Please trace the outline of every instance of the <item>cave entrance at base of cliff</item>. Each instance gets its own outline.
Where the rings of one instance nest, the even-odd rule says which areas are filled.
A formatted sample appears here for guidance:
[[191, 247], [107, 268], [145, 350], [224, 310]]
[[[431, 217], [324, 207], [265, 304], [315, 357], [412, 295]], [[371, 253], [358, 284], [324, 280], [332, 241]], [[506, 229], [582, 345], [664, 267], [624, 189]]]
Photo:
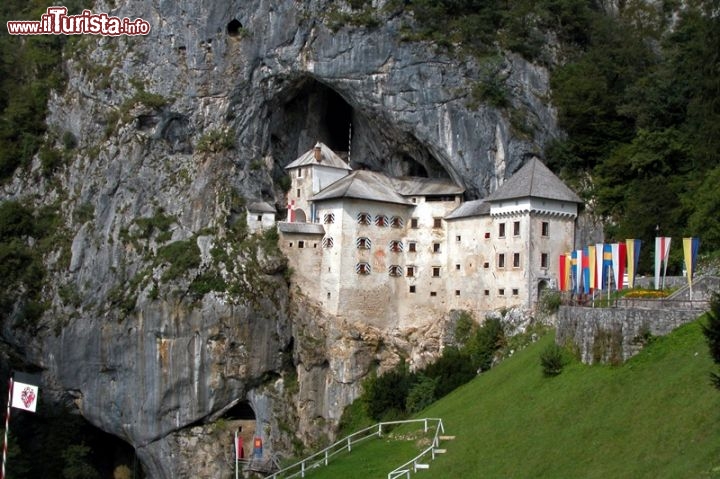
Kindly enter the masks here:
[[348, 160], [352, 169], [367, 169], [385, 172], [393, 176], [413, 176], [439, 178], [450, 178], [449, 174], [429, 150], [409, 131], [403, 130], [397, 125], [393, 125], [383, 112], [367, 112], [353, 106], [347, 92], [343, 93], [309, 75], [277, 80], [282, 85], [269, 104], [269, 122], [270, 154], [277, 160], [276, 179], [286, 175], [283, 167], [313, 147], [317, 141], [323, 142], [342, 158]]
[[[241, 401], [230, 409], [221, 417], [231, 426], [227, 429], [231, 430], [233, 435], [237, 431], [238, 435], [242, 440], [243, 453], [242, 457], [249, 458], [253, 453], [253, 442], [256, 436], [257, 424], [255, 412], [251, 404], [247, 401]], [[229, 443], [232, 444], [232, 439], [231, 437]]]
[[23, 477], [45, 477], [49, 478], [62, 477], [67, 468], [86, 471], [88, 477], [92, 474], [104, 479], [120, 478], [135, 479], [143, 479], [147, 477], [133, 446], [116, 436], [97, 428], [80, 415], [68, 410], [57, 413], [25, 415], [16, 415], [10, 432], [16, 437], [12, 446], [22, 453], [18, 456], [11, 458], [8, 464], [8, 471]]

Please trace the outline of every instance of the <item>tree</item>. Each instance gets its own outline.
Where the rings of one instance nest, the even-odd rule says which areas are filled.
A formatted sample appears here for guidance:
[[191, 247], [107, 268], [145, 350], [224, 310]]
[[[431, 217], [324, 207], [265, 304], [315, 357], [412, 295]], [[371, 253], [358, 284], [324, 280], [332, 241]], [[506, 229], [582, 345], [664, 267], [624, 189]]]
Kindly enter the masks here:
[[[710, 309], [707, 314], [708, 318], [707, 323], [703, 327], [703, 332], [708, 342], [710, 353], [714, 362], [720, 366], [720, 294], [715, 293], [710, 302]], [[716, 388], [720, 389], [720, 374], [716, 373], [711, 373], [711, 378], [713, 383]]]

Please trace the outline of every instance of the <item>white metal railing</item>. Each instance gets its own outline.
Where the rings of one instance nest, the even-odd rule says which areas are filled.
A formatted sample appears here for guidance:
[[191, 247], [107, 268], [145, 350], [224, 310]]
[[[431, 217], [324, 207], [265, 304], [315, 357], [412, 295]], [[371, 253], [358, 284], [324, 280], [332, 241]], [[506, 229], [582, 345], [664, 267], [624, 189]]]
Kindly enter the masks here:
[[[414, 458], [390, 472], [387, 477], [389, 479], [396, 479], [404, 476], [409, 479], [411, 472], [414, 473], [422, 466], [428, 466], [418, 461], [429, 455], [433, 461], [437, 452], [436, 449], [439, 445], [440, 434], [444, 433], [444, 427], [441, 419], [437, 419], [437, 424], [433, 440], [430, 446], [421, 452]], [[427, 421], [424, 428], [427, 432]]]
[[[434, 449], [439, 442], [439, 434], [444, 431], [441, 418], [425, 418], [423, 419], [382, 422], [360, 430], [339, 440], [322, 450], [302, 460], [265, 477], [265, 479], [291, 479], [297, 477], [305, 477], [305, 473], [312, 469], [323, 466], [327, 466], [330, 458], [344, 451], [351, 452], [352, 446], [373, 437], [382, 437], [383, 426], [423, 422], [425, 432], [429, 431], [429, 422], [433, 421], [438, 423], [437, 424], [431, 448], [434, 460]], [[406, 464], [410, 464], [427, 454], [427, 449], [418, 456]]]

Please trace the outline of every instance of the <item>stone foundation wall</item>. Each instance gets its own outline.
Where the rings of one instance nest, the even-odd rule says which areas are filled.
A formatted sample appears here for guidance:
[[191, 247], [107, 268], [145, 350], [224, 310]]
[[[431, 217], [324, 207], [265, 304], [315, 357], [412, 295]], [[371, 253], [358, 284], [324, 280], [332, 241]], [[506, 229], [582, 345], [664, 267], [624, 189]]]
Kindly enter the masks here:
[[658, 336], [667, 334], [678, 327], [696, 319], [706, 311], [702, 309], [658, 309], [636, 308], [594, 308], [567, 306], [561, 306], [558, 312], [556, 340], [558, 344], [570, 344], [577, 349], [581, 360], [587, 364], [605, 362], [620, 364], [639, 352], [648, 339], [648, 335]]

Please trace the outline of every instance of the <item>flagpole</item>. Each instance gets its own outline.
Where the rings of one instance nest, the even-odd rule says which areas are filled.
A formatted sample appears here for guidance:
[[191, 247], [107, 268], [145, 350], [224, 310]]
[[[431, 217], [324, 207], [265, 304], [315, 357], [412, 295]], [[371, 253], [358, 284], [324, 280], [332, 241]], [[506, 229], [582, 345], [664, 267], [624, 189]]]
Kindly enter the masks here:
[[238, 433], [237, 429], [235, 430], [234, 439], [235, 463], [235, 479], [239, 479], [239, 466], [238, 461], [239, 457], [238, 442]]
[[5, 474], [7, 454], [8, 446], [9, 426], [9, 422], [11, 410], [11, 405], [13, 385], [13, 380], [12, 375], [9, 380], [8, 402], [7, 405], [5, 423], [5, 430], [4, 434], [3, 451], [2, 468], [0, 474], [0, 479], [5, 479]]

